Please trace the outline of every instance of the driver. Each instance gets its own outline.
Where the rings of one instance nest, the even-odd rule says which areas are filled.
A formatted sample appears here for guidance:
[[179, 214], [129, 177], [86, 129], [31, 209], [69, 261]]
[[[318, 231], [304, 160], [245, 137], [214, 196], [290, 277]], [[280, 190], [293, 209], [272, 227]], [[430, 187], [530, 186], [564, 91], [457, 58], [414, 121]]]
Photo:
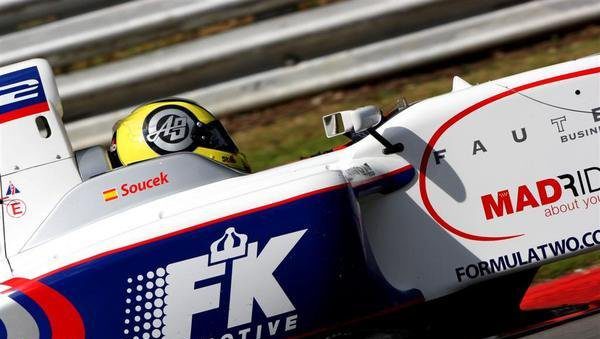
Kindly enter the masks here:
[[192, 152], [241, 172], [250, 173], [250, 168], [245, 157], [239, 150], [222, 125], [211, 113], [194, 102], [182, 99], [174, 98], [151, 102], [138, 107], [130, 114], [118, 122], [113, 129], [113, 135], [109, 151], [109, 158], [113, 168], [115, 168], [177, 152]]

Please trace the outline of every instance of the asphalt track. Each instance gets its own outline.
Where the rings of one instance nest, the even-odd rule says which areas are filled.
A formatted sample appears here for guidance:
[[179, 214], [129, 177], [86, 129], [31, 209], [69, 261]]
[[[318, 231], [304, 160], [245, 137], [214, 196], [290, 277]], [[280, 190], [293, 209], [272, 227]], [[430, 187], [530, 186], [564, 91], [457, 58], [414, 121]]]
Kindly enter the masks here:
[[[494, 339], [600, 339], [600, 309], [595, 306], [591, 306], [588, 310], [567, 312], [567, 315], [552, 317], [499, 334], [488, 336], [473, 336], [473, 332], [466, 337], [469, 338]], [[437, 338], [453, 338], [462, 339], [461, 335], [455, 332], [451, 332], [446, 336], [442, 336], [438, 333], [432, 335], [431, 333], [407, 330], [388, 330], [383, 331], [344, 333], [336, 333], [335, 335], [324, 337], [328, 339], [350, 338], [355, 339], [410, 339]]]
[[600, 338], [600, 313], [599, 313], [568, 322], [559, 326], [550, 328], [540, 332], [529, 335], [523, 336], [520, 338], [527, 339], [562, 339], [566, 338], [571, 339], [593, 339]]
[[464, 332], [460, 323], [457, 329], [445, 328], [441, 331], [432, 332], [425, 330], [418, 324], [410, 324], [418, 321], [423, 314], [418, 315], [407, 322], [399, 322], [399, 318], [393, 316], [385, 321], [372, 323], [363, 328], [359, 327], [348, 331], [341, 331], [325, 337], [330, 339], [351, 338], [386, 339], [457, 338], [465, 337], [475, 339], [483, 338], [488, 339], [556, 339], [560, 338], [575, 339], [583, 339], [600, 338], [600, 266], [589, 269], [583, 270], [549, 281], [532, 285], [527, 291], [521, 303], [522, 316], [517, 322], [494, 335], [478, 335], [478, 330]]

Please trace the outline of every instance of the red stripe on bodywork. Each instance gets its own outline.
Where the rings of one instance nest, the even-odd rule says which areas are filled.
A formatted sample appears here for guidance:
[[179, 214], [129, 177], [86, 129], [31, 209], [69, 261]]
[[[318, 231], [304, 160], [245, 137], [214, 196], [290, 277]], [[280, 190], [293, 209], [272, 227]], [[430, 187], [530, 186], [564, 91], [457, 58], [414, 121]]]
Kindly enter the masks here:
[[377, 181], [399, 174], [409, 170], [413, 169], [413, 166], [409, 164], [410, 165], [407, 165], [387, 173], [379, 175], [361, 182], [356, 184], [353, 188], [360, 188], [365, 185], [370, 184]]
[[35, 114], [50, 110], [47, 102], [40, 103], [29, 106], [19, 109], [0, 114], [0, 123], [3, 123]]
[[600, 73], [600, 67], [593, 68], [561, 75], [537, 81], [510, 89], [490, 97], [471, 106], [454, 116], [440, 127], [433, 135], [427, 145], [421, 161], [419, 179], [419, 187], [422, 200], [426, 208], [435, 221], [445, 229], [451, 233], [466, 239], [480, 241], [493, 241], [504, 240], [522, 236], [523, 234], [500, 236], [484, 236], [467, 233], [457, 229], [448, 223], [436, 212], [431, 203], [428, 196], [426, 182], [426, 174], [428, 162], [435, 145], [443, 134], [443, 133], [460, 120], [469, 114], [489, 104], [511, 95], [518, 93], [524, 90], [555, 82], [592, 74]]
[[42, 310], [48, 319], [52, 333], [52, 339], [85, 339], [85, 328], [81, 317], [79, 313], [69, 300], [53, 289], [46, 285], [38, 281], [21, 278], [14, 278], [3, 283], [22, 293], [35, 302]]

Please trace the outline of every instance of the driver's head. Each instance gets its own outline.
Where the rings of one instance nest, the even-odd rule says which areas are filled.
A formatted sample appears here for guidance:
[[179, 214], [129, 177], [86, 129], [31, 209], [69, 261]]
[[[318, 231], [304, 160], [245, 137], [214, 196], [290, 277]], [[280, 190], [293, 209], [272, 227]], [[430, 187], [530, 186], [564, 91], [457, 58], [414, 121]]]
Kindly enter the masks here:
[[212, 114], [202, 107], [191, 101], [179, 99], [166, 99], [149, 103], [136, 108], [133, 112], [115, 125], [109, 155], [113, 167], [118, 167], [176, 152], [192, 152], [242, 172], [249, 172], [250, 169], [245, 157], [239, 150], [222, 125]]

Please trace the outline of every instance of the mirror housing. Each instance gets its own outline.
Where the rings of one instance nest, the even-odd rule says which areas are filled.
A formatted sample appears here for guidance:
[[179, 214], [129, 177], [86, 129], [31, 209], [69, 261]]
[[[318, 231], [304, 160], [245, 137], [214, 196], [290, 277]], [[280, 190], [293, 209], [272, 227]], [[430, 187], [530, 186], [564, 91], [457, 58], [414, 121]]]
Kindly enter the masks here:
[[350, 132], [357, 133], [364, 131], [379, 124], [382, 119], [382, 114], [380, 109], [374, 106], [367, 106], [356, 109], [338, 112], [324, 116], [323, 117], [323, 121], [325, 132], [327, 137], [330, 138]]

